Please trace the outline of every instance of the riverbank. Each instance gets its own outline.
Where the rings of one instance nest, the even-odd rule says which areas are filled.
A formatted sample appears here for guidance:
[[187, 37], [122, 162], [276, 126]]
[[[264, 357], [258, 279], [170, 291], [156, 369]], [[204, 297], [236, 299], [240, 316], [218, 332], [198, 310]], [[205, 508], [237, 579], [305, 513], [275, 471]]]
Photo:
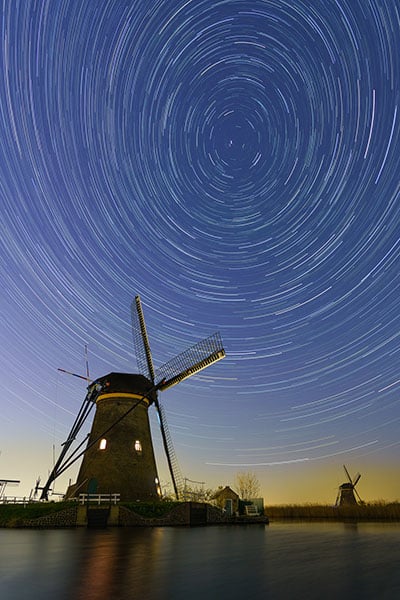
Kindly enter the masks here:
[[122, 503], [114, 505], [83, 505], [73, 502], [44, 503], [8, 504], [0, 506], [0, 527], [7, 528], [59, 528], [92, 527], [96, 528], [107, 527], [164, 527], [218, 525], [222, 524], [231, 525], [268, 524], [268, 518], [264, 516], [247, 516], [243, 515], [230, 517], [218, 508], [209, 504], [193, 502], [143, 503]]
[[111, 526], [116, 527], [164, 527], [225, 524], [232, 525], [265, 524], [275, 521], [341, 521], [400, 522], [400, 503], [387, 503], [381, 502], [355, 506], [339, 507], [320, 505], [286, 505], [265, 507], [265, 516], [248, 516], [244, 515], [229, 517], [217, 507], [207, 504], [191, 502], [141, 503], [122, 503], [118, 505], [101, 507], [82, 505], [72, 502], [48, 502], [44, 503], [8, 504], [0, 505], [0, 528], [62, 528]]

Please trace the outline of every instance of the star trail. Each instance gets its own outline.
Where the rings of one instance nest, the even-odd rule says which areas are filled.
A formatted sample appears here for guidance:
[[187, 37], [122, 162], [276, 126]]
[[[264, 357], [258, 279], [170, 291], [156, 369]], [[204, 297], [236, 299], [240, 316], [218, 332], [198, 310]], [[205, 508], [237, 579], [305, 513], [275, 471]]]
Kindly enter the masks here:
[[[364, 474], [358, 490], [368, 497], [400, 498], [398, 478], [400, 402], [399, 398], [400, 118], [400, 10], [395, 0], [247, 0], [61, 1], [3, 0], [1, 17], [0, 136], [0, 285], [1, 476], [21, 479], [29, 492], [38, 474], [46, 475], [84, 397], [85, 385], [57, 372], [57, 368], [84, 372], [83, 347], [88, 344], [90, 373], [95, 378], [112, 371], [137, 372], [130, 320], [130, 303], [140, 293], [156, 368], [215, 330], [221, 331], [227, 358], [161, 396], [183, 474], [212, 486], [232, 484], [236, 471], [248, 469], [258, 474], [266, 500], [334, 500], [344, 463]], [[161, 446], [154, 422], [155, 443]]]

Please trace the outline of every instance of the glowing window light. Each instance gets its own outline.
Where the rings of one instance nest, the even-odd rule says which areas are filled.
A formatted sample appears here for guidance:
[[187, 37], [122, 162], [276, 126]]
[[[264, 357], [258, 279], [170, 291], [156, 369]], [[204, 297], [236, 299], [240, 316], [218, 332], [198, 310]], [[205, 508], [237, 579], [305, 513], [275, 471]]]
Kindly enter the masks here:
[[138, 440], [136, 440], [134, 446], [135, 450], [137, 453], [141, 453], [142, 451], [142, 446], [140, 441]]
[[104, 438], [100, 440], [99, 449], [101, 450], [105, 450], [107, 445], [107, 440]]

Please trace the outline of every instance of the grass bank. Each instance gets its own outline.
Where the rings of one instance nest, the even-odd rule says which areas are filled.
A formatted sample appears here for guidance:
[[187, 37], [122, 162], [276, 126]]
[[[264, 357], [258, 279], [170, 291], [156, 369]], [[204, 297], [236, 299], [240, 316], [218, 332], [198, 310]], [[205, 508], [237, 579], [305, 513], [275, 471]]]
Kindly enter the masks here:
[[49, 515], [53, 513], [62, 511], [68, 508], [75, 506], [75, 503], [67, 502], [48, 502], [44, 503], [11, 504], [0, 504], [0, 527], [18, 527], [24, 521], [35, 519]]
[[170, 501], [172, 502], [145, 503], [143, 502], [121, 502], [120, 505], [125, 507], [129, 510], [134, 512], [142, 517], [147, 518], [159, 518], [163, 517], [168, 513], [174, 508], [183, 503], [175, 501], [177, 502]]
[[[46, 517], [58, 512], [77, 507], [77, 503], [69, 501], [67, 502], [35, 502], [23, 504], [0, 504], [0, 527], [24, 527], [26, 522], [41, 518]], [[121, 502], [120, 505], [140, 516], [147, 519], [162, 518], [168, 514], [171, 510], [180, 504], [179, 502], [160, 502], [156, 503], [136, 502]]]

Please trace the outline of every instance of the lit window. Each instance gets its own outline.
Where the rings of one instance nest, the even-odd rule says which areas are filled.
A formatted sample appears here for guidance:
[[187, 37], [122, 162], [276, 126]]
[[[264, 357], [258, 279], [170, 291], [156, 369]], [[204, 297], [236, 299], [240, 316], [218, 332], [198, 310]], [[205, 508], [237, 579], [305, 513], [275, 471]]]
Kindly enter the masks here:
[[142, 446], [140, 441], [138, 440], [136, 440], [134, 446], [135, 450], [137, 453], [141, 453], [142, 451]]
[[107, 445], [107, 440], [104, 438], [100, 440], [99, 449], [101, 450], [105, 450]]

